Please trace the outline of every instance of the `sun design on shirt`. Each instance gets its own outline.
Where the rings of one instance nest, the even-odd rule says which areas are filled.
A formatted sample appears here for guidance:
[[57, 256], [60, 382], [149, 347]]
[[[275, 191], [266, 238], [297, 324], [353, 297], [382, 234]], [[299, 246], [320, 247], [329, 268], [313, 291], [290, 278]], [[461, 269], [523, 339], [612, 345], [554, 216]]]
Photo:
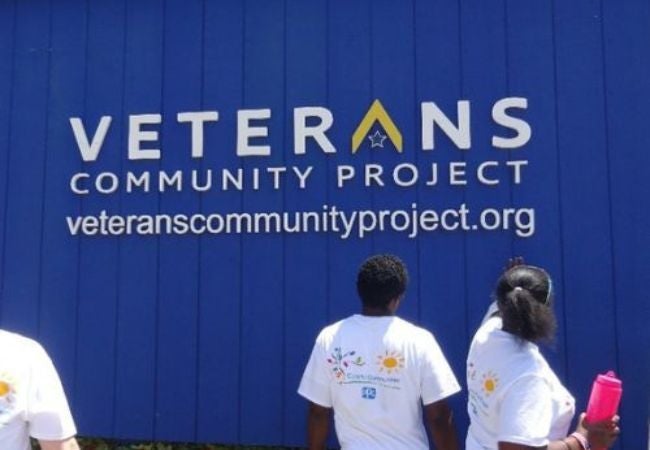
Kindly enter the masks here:
[[16, 400], [16, 382], [13, 376], [5, 371], [0, 372], [0, 415], [4, 414], [5, 412], [10, 411], [14, 407]]
[[377, 358], [377, 363], [379, 366], [379, 371], [381, 372], [385, 371], [389, 374], [396, 372], [400, 369], [404, 368], [404, 364], [405, 358], [397, 351], [385, 351], [384, 355], [379, 355]]
[[482, 375], [482, 381], [481, 383], [483, 392], [488, 396], [493, 393], [496, 389], [498, 385], [499, 381], [498, 377], [493, 371], [489, 371]]

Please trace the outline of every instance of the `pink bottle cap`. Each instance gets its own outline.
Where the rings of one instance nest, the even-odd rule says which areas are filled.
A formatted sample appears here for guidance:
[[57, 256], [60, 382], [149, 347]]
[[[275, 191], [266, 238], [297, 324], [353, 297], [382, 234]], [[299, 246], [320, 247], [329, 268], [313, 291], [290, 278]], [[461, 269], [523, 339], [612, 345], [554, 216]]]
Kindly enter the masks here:
[[614, 387], [620, 387], [622, 384], [621, 380], [617, 378], [615, 372], [610, 370], [605, 374], [599, 374], [597, 377], [598, 381], [606, 385], [608, 385]]

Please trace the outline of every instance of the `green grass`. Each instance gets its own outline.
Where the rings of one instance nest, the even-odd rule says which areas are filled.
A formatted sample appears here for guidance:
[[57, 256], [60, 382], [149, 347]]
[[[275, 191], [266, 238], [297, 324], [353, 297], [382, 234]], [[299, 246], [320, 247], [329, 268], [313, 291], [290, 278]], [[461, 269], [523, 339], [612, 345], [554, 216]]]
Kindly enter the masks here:
[[[99, 439], [83, 438], [77, 438], [82, 450], [299, 450], [295, 447], [273, 447], [251, 446], [232, 446], [213, 444], [168, 443], [164, 443], [130, 442]], [[34, 450], [39, 449], [38, 444], [33, 444]]]

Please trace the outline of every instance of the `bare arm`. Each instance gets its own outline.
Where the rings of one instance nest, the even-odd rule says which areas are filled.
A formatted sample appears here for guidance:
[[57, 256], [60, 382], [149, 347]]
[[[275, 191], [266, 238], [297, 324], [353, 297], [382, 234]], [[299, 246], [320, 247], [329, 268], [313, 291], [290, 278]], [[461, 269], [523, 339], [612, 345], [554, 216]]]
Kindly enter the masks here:
[[63, 440], [54, 441], [44, 440], [39, 440], [39, 443], [42, 450], [79, 450], [79, 447], [75, 438], [73, 437]]
[[[585, 415], [583, 412], [580, 417], [576, 433], [580, 434], [588, 441], [592, 448], [610, 448], [616, 440], [620, 432], [618, 425], [619, 417], [615, 416], [612, 420], [607, 420], [593, 424], [589, 424], [585, 423]], [[532, 447], [524, 445], [504, 442], [499, 442], [498, 450], [583, 450], [583, 446], [575, 436], [568, 436], [562, 440], [550, 442], [548, 446], [538, 447]]]
[[566, 450], [583, 450], [580, 446], [576, 447], [577, 442], [575, 441], [567, 440], [566, 443], [563, 441], [554, 441], [550, 442], [548, 446], [537, 447], [533, 447], [525, 445], [512, 443], [503, 442], [499, 442], [498, 447], [499, 450]]
[[459, 450], [459, 446], [456, 433], [452, 412], [445, 400], [441, 400], [424, 406], [424, 413], [427, 426], [435, 445], [438, 450]]
[[308, 442], [308, 450], [324, 450], [326, 447], [326, 442], [328, 433], [330, 413], [331, 409], [310, 402], [309, 406], [307, 422]]

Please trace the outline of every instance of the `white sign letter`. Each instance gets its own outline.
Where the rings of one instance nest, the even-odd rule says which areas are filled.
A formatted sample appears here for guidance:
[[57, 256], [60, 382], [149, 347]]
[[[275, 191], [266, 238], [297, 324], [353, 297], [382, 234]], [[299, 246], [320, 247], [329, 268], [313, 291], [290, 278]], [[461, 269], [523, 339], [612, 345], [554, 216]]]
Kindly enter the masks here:
[[494, 121], [498, 124], [511, 129], [517, 132], [517, 136], [510, 138], [506, 138], [495, 136], [492, 137], [492, 144], [494, 147], [511, 149], [520, 147], [526, 144], [531, 139], [531, 127], [527, 122], [521, 119], [510, 116], [506, 114], [507, 109], [514, 108], [527, 109], [527, 99], [518, 97], [509, 97], [500, 100], [495, 103], [492, 110], [492, 116]]
[[269, 145], [250, 145], [249, 140], [251, 138], [268, 136], [268, 128], [265, 126], [252, 127], [250, 123], [251, 120], [271, 119], [271, 109], [259, 109], [257, 110], [240, 110], [237, 114], [238, 118], [237, 123], [237, 150], [236, 152], [238, 156], [268, 156], [272, 153]]
[[470, 102], [466, 100], [459, 100], [457, 104], [458, 126], [455, 126], [443, 112], [438, 107], [434, 102], [422, 102], [421, 106], [422, 120], [422, 146], [423, 150], [433, 150], [435, 145], [434, 142], [434, 131], [436, 122], [445, 134], [450, 138], [459, 149], [469, 149], [471, 145], [470, 120]]
[[130, 160], [155, 159], [160, 159], [160, 149], [140, 149], [140, 143], [144, 141], [152, 142], [158, 140], [158, 131], [145, 131], [141, 130], [141, 125], [146, 124], [160, 124], [162, 119], [160, 114], [145, 114], [141, 115], [130, 115], [129, 118], [128, 156]]
[[73, 117], [69, 119], [78, 146], [82, 157], [83, 161], [87, 162], [96, 160], [98, 156], [112, 120], [112, 116], [102, 116], [91, 142], [89, 142], [88, 137], [82, 122], [81, 118]]
[[192, 158], [199, 158], [203, 157], [204, 128], [203, 125], [204, 122], [214, 122], [218, 121], [219, 115], [217, 111], [201, 111], [197, 112], [181, 112], [177, 114], [177, 121], [180, 123], [191, 123], [192, 133], [191, 137], [192, 145]]
[[345, 165], [341, 165], [337, 167], [337, 184], [338, 188], [342, 188], [345, 182], [355, 177], [355, 169], [353, 166]]
[[83, 178], [86, 179], [90, 178], [90, 175], [86, 173], [78, 173], [73, 175], [70, 181], [70, 187], [71, 191], [77, 194], [81, 195], [88, 194], [89, 190], [86, 188], [79, 188], [79, 180]]
[[[306, 153], [306, 138], [313, 137], [325, 153], [336, 153], [336, 149], [324, 133], [333, 125], [333, 115], [328, 109], [321, 107], [301, 107], [299, 108], [294, 108], [294, 153], [297, 155]], [[317, 117], [321, 120], [319, 124], [312, 126], [306, 126], [307, 117]]]

